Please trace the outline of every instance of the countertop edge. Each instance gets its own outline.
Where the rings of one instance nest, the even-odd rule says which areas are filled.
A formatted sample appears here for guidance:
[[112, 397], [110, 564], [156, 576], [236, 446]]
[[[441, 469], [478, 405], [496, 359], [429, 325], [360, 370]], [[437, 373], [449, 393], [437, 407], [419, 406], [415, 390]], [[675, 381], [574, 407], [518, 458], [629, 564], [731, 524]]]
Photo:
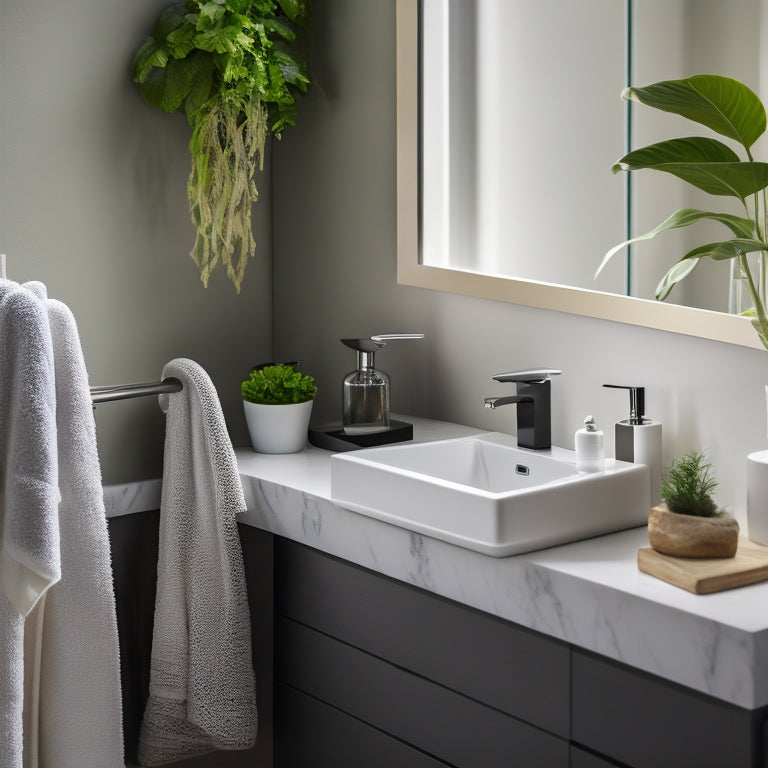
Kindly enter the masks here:
[[[696, 596], [642, 573], [636, 567], [637, 548], [648, 544], [644, 527], [513, 557], [494, 558], [338, 507], [330, 497], [330, 452], [309, 447], [296, 454], [269, 457], [241, 447], [236, 452], [248, 509], [238, 520], [425, 590], [746, 709], [755, 709], [768, 705], [768, 612], [768, 582], [712, 595]], [[107, 518], [159, 507], [162, 483], [160, 479], [104, 487]], [[423, 440], [483, 431], [423, 419], [413, 419]]]
[[[762, 680], [768, 679], [768, 631], [752, 632], [676, 606], [631, 593], [619, 585], [609, 586], [563, 569], [557, 561], [558, 552], [568, 559], [566, 548], [588, 547], [588, 541], [508, 558], [494, 558], [444, 542], [336, 506], [330, 499], [266, 479], [242, 474], [248, 509], [240, 521], [279, 535], [379, 573], [493, 615], [744, 708], [755, 709], [768, 704], [768, 690]], [[599, 551], [610, 549], [612, 541], [624, 548], [642, 544], [643, 528], [601, 537]], [[678, 589], [665, 584], [663, 592]], [[639, 579], [652, 578], [638, 572]]]

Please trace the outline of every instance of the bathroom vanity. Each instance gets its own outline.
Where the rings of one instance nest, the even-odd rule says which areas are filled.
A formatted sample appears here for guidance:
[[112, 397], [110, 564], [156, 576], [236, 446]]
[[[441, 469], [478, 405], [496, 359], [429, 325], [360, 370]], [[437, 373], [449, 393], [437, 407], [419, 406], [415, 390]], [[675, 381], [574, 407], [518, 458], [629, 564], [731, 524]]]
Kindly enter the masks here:
[[[241, 522], [262, 530], [272, 540], [274, 560], [275, 686], [275, 767], [288, 768], [311, 765], [356, 766], [557, 766], [579, 768], [606, 766], [729, 768], [768, 766], [768, 607], [768, 582], [707, 596], [696, 596], [637, 571], [637, 548], [648, 544], [644, 527], [508, 558], [491, 557], [341, 508], [330, 500], [330, 453], [310, 446], [300, 453], [274, 456], [236, 451], [249, 509]], [[414, 418], [415, 439], [424, 441], [473, 434], [479, 430]]]

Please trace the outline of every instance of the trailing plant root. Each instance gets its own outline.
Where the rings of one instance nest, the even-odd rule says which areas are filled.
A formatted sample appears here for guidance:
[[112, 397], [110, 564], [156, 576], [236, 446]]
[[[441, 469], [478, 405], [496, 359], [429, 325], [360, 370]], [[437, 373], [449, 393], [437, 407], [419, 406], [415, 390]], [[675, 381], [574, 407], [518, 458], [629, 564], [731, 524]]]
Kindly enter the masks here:
[[192, 220], [197, 230], [196, 240], [190, 255], [199, 268], [201, 279], [206, 288], [211, 272], [221, 262], [239, 294], [248, 260], [256, 254], [251, 222], [251, 205], [259, 198], [254, 173], [262, 169], [267, 130], [267, 111], [257, 98], [250, 99], [243, 110], [229, 103], [216, 102], [197, 123], [190, 144], [192, 167], [188, 182], [188, 195]]

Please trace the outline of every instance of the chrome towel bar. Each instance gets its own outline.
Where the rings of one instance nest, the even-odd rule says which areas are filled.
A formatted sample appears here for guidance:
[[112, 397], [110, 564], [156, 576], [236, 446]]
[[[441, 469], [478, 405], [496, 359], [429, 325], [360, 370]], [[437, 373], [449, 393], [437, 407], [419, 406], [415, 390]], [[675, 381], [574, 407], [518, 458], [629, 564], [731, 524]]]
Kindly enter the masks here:
[[90, 388], [91, 397], [94, 405], [105, 402], [124, 399], [178, 392], [184, 388], [180, 380], [174, 377], [170, 377], [158, 382], [121, 385], [114, 385], [96, 386]]

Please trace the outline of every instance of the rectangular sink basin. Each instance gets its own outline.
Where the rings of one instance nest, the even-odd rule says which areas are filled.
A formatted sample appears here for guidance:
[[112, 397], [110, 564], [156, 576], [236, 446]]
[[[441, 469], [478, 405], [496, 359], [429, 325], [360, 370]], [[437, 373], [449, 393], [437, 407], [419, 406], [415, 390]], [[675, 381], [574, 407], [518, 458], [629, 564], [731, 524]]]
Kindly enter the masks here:
[[331, 458], [331, 496], [338, 506], [496, 557], [513, 555], [647, 524], [649, 509], [649, 471], [646, 466], [606, 459], [605, 471], [590, 473], [576, 471], [574, 452], [559, 448], [541, 451], [518, 448], [514, 436], [490, 432], [467, 437], [423, 443], [409, 443], [335, 454]]

